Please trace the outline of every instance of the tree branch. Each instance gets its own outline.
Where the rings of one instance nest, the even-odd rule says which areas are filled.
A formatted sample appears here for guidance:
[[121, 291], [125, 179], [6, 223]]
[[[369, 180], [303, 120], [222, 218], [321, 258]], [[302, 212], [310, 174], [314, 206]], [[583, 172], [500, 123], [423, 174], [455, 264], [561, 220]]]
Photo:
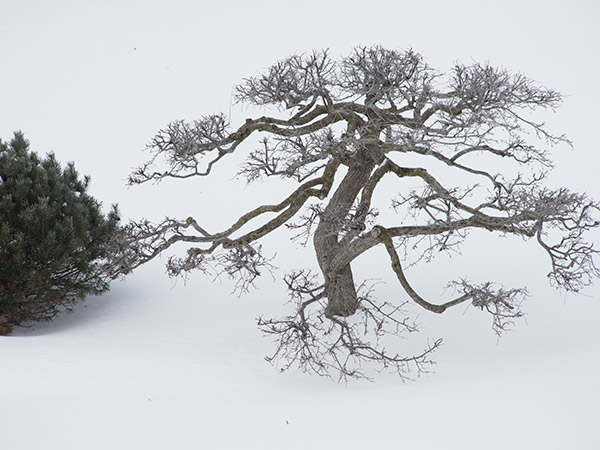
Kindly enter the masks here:
[[434, 313], [441, 314], [449, 308], [465, 302], [471, 299], [471, 295], [465, 294], [453, 300], [440, 305], [433, 304], [425, 300], [415, 292], [408, 282], [403, 272], [399, 258], [391, 238], [386, 230], [380, 227], [378, 229], [380, 233], [379, 235], [390, 257], [392, 263], [392, 267], [400, 283], [406, 292], [413, 301], [420, 306]]

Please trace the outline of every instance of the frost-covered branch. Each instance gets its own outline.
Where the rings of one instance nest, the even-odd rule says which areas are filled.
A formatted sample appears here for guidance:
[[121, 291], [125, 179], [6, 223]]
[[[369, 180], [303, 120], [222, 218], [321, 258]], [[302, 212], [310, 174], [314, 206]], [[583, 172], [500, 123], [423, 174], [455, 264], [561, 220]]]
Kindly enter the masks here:
[[[407, 300], [432, 313], [442, 313], [453, 306], [469, 303], [492, 314], [494, 330], [499, 333], [519, 317], [526, 290], [501, 288], [487, 279], [478, 282], [450, 281], [458, 296], [441, 304], [433, 304], [419, 295], [406, 278], [399, 252], [414, 253], [413, 263], [427, 262], [442, 251], [458, 251], [473, 229], [535, 240], [550, 258], [552, 284], [570, 291], [579, 291], [600, 276], [596, 251], [587, 233], [600, 227], [599, 204], [566, 188], [551, 191], [542, 185], [552, 166], [551, 149], [572, 144], [564, 135], [555, 134], [533, 114], [541, 110], [556, 111], [563, 96], [521, 75], [485, 64], [458, 64], [445, 74], [431, 68], [417, 51], [390, 50], [378, 46], [355, 48], [349, 55], [336, 59], [327, 50], [292, 56], [278, 62], [259, 75], [245, 79], [236, 89], [236, 102], [263, 107], [265, 115], [232, 126], [221, 113], [190, 122], [175, 121], [159, 132], [149, 145], [150, 159], [130, 176], [130, 185], [171, 178], [214, 177], [214, 167], [227, 161], [232, 152], [243, 158], [237, 173], [251, 183], [255, 181], [297, 183], [278, 203], [260, 205], [241, 212], [229, 227], [214, 233], [193, 218], [182, 220], [171, 218], [155, 225], [144, 219], [124, 227], [113, 243], [119, 252], [114, 261], [115, 271], [125, 273], [167, 251], [184, 246], [187, 255], [168, 258], [168, 273], [173, 276], [195, 270], [234, 277], [240, 290], [245, 291], [272, 261], [262, 254], [261, 239], [287, 226], [304, 245], [312, 240], [320, 272], [318, 282], [302, 270], [286, 278], [297, 311], [282, 319], [259, 319], [262, 330], [276, 338], [277, 348], [271, 359], [283, 368], [294, 366], [323, 375], [334, 374], [339, 378], [366, 376], [360, 364], [374, 364], [406, 376], [409, 368], [422, 371], [438, 341], [416, 356], [403, 356], [383, 344], [382, 337], [415, 330], [400, 309], [405, 300], [381, 304], [360, 292], [358, 283], [351, 263], [375, 246], [384, 246]], [[383, 180], [397, 185], [397, 195], [389, 200], [398, 218], [383, 218], [381, 200], [387, 191], [378, 188]]]
[[370, 378], [372, 370], [393, 372], [403, 379], [409, 379], [412, 373], [427, 374], [432, 363], [431, 354], [442, 344], [440, 339], [425, 348], [421, 353], [411, 356], [404, 356], [386, 350], [384, 343], [387, 337], [398, 338], [404, 334], [418, 331], [418, 325], [407, 317], [403, 308], [404, 304], [394, 305], [387, 303], [379, 304], [371, 298], [371, 291], [363, 286], [360, 298], [360, 307], [354, 320], [323, 315], [323, 285], [317, 285], [314, 277], [309, 272], [301, 271], [287, 276], [286, 281], [292, 299], [296, 307], [296, 314], [279, 319], [258, 318], [258, 325], [265, 335], [273, 337], [276, 343], [276, 350], [267, 360], [276, 365], [283, 371], [295, 367], [303, 371], [340, 380], [351, 378]]

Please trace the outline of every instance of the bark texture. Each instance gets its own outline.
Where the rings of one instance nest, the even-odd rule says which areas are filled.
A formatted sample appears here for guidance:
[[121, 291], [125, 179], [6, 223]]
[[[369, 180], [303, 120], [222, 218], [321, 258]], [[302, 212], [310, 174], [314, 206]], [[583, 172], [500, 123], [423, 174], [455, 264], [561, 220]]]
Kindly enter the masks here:
[[363, 160], [351, 166], [336, 190], [322, 215], [314, 236], [314, 245], [318, 262], [324, 276], [325, 282], [324, 292], [328, 302], [325, 312], [327, 316], [339, 316], [346, 317], [355, 313], [359, 303], [354, 280], [350, 263], [338, 265], [332, 263], [340, 251], [339, 237], [342, 230], [342, 218], [347, 217], [356, 199], [368, 180], [374, 165], [371, 161]]

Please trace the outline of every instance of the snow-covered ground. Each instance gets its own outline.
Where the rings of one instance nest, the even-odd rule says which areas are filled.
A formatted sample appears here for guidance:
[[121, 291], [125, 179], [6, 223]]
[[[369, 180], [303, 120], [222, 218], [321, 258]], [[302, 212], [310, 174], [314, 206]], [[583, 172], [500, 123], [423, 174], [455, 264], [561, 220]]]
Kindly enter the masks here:
[[[230, 295], [230, 286], [198, 276], [175, 284], [164, 275], [163, 261], [155, 261], [113, 286], [108, 294], [90, 299], [54, 322], [0, 337], [0, 450], [139, 449], [487, 449], [600, 450], [600, 286], [590, 288], [585, 296], [564, 298], [545, 284], [548, 259], [526, 246], [486, 239], [465, 249], [463, 257], [410, 272], [411, 281], [434, 300], [448, 280], [446, 270], [478, 280], [502, 280], [510, 287], [528, 286], [533, 294], [525, 309], [528, 319], [497, 342], [488, 319], [473, 309], [460, 308], [435, 318], [422, 313], [423, 332], [416, 339], [444, 337], [444, 345], [436, 354], [435, 373], [404, 383], [387, 373], [376, 376], [374, 382], [337, 383], [292, 371], [281, 374], [263, 359], [273, 351], [272, 343], [257, 331], [255, 317], [287, 313], [282, 285], [263, 279], [259, 289], [240, 299]], [[89, 3], [73, 0], [0, 0], [0, 138], [7, 141], [15, 130], [22, 129], [36, 152], [54, 151], [61, 162], [73, 161], [81, 173], [92, 175], [91, 193], [106, 204], [118, 202], [125, 218], [202, 215], [215, 220], [237, 211], [209, 214], [224, 205], [222, 194], [239, 195], [228, 174], [223, 184], [171, 184], [125, 189], [124, 178], [149, 155], [140, 151], [158, 129], [175, 119], [192, 119], [221, 110], [242, 123], [248, 112], [231, 104], [232, 85], [288, 55], [329, 47], [335, 57], [360, 44], [403, 49], [414, 47], [433, 66], [445, 71], [455, 62], [485, 61], [522, 73], [567, 95], [562, 109], [543, 118], [556, 133], [564, 132], [574, 141], [574, 149], [551, 149], [557, 167], [549, 181], [599, 198], [596, 105], [600, 103], [598, 49], [600, 4], [595, 0], [482, 2], [477, 0], [403, 2], [380, 0], [305, 0], [301, 2], [227, 0], [219, 1], [106, 0]], [[392, 297], [397, 291], [386, 262], [377, 263], [376, 254], [355, 273], [362, 278], [384, 278], [379, 296]], [[283, 268], [296, 268], [314, 261], [275, 236], [287, 245], [279, 250]], [[256, 188], [269, 195], [278, 191], [265, 184]]]
[[[20, 330], [0, 341], [0, 448], [8, 450], [59, 449], [199, 449], [362, 448], [561, 449], [595, 449], [600, 447], [600, 358], [597, 327], [593, 326], [600, 310], [595, 301], [550, 301], [516, 331], [497, 343], [483, 324], [470, 333], [464, 312], [449, 318], [445, 325], [446, 343], [438, 353], [436, 373], [405, 383], [383, 373], [372, 383], [363, 381], [336, 384], [328, 380], [292, 372], [280, 374], [262, 358], [272, 350], [270, 342], [259, 334], [254, 321], [257, 311], [273, 309], [272, 300], [258, 294], [240, 299], [217, 294], [200, 280], [177, 286], [157, 275], [163, 270], [156, 264], [115, 285], [109, 294], [88, 301], [73, 313], [31, 330]], [[423, 333], [439, 332], [432, 323]]]

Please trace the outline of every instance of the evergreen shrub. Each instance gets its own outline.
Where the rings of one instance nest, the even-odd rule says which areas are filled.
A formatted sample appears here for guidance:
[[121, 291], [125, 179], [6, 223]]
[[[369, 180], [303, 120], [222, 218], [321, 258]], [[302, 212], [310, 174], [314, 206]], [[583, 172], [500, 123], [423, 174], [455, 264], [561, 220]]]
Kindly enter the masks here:
[[60, 311], [71, 310], [75, 304], [91, 294], [98, 294], [108, 290], [109, 277], [105, 262], [108, 255], [108, 242], [118, 228], [119, 215], [115, 205], [105, 218], [102, 212], [101, 204], [87, 193], [90, 180], [87, 176], [81, 179], [72, 162], [62, 169], [54, 154], [50, 153], [43, 159], [29, 149], [29, 143], [21, 132], [17, 132], [9, 143], [0, 140], [0, 334], [8, 334], [14, 326], [50, 320]]

